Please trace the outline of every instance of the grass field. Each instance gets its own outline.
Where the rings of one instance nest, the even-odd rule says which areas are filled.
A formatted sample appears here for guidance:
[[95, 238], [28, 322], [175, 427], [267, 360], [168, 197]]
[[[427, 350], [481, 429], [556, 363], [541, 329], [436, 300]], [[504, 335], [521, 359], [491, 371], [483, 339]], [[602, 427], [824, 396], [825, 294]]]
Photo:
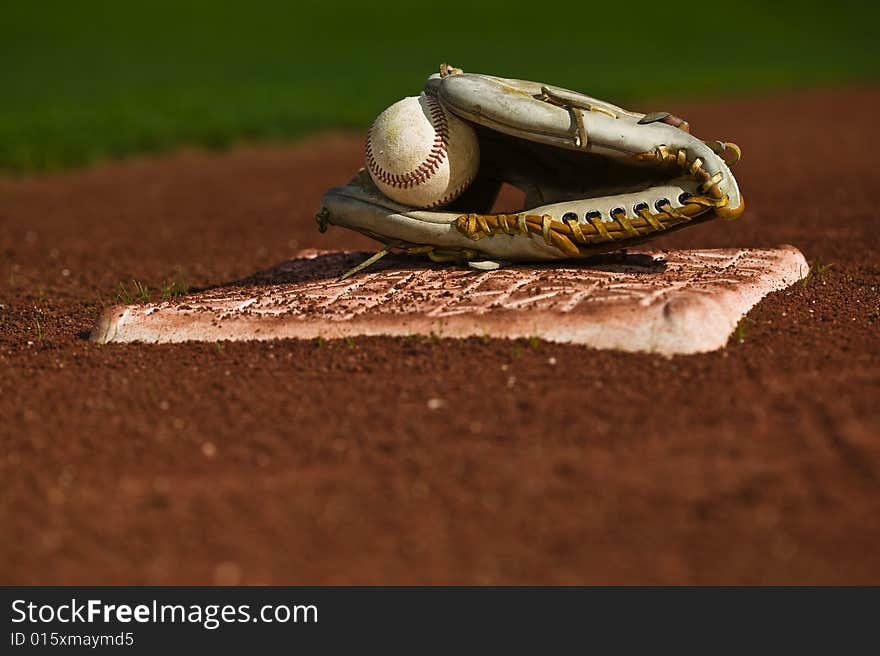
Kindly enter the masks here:
[[392, 101], [419, 91], [425, 77], [444, 60], [469, 70], [545, 80], [620, 102], [645, 97], [736, 93], [812, 85], [837, 84], [874, 78], [880, 69], [880, 51], [874, 29], [880, 13], [872, 4], [859, 2], [813, 3], [807, 2], [663, 3], [640, 0], [614, 3], [484, 2], [478, 4], [381, 2], [178, 2], [159, 0], [147, 3], [82, 0], [75, 2], [14, 3], [4, 8], [0, 25], [0, 168], [10, 171], [45, 170], [86, 163], [97, 158], [161, 150], [183, 142], [221, 148], [239, 139], [285, 139], [325, 127], [363, 126]]

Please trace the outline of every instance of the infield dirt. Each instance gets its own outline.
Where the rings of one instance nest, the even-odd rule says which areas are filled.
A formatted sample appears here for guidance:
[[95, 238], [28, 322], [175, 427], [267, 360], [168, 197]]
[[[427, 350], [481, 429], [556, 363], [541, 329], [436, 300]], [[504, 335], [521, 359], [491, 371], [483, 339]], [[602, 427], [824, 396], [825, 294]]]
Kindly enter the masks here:
[[358, 340], [158, 345], [94, 345], [85, 338], [100, 310], [134, 279], [149, 287], [154, 298], [185, 283], [193, 289], [239, 280], [309, 247], [376, 249], [372, 242], [338, 228], [320, 236], [313, 219], [322, 191], [349, 178], [362, 159], [362, 135], [326, 136], [288, 147], [244, 147], [221, 155], [190, 151], [42, 177], [0, 178], [0, 584], [803, 583], [880, 583], [880, 263], [878, 89], [864, 88], [666, 107], [689, 120], [697, 135], [738, 142], [745, 154], [736, 171], [748, 206], [741, 220], [710, 222], [654, 242], [656, 248], [798, 247], [817, 268], [811, 279], [761, 301], [723, 352], [671, 359], [528, 341], [364, 338]]

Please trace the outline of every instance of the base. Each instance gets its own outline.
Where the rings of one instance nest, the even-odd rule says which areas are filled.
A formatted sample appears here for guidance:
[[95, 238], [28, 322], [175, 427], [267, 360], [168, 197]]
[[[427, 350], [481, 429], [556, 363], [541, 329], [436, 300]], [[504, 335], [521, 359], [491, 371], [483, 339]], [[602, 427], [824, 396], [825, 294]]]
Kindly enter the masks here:
[[171, 342], [323, 337], [327, 339], [373, 335], [404, 336], [423, 333], [455, 338], [478, 336], [506, 338], [536, 337], [550, 341], [584, 344], [595, 348], [682, 354], [710, 351], [724, 346], [740, 319], [766, 294], [789, 286], [805, 276], [809, 267], [799, 250], [789, 246], [762, 250], [736, 249], [646, 252], [593, 258], [580, 263], [566, 262], [560, 265], [519, 265], [495, 271], [479, 271], [391, 255], [370, 269], [341, 282], [337, 278], [366, 256], [360, 253], [306, 251], [297, 258], [245, 280], [164, 302], [110, 307], [104, 311], [90, 336], [96, 342]]

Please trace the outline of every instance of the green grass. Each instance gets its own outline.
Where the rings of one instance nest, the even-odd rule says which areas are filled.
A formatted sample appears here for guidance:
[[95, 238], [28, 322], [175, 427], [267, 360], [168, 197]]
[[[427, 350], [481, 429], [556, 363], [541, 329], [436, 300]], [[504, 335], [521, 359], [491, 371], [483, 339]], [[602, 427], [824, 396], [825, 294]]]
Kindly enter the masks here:
[[823, 263], [821, 258], [817, 258], [815, 262], [811, 265], [806, 274], [800, 281], [803, 288], [807, 288], [816, 280], [822, 279], [827, 271], [831, 269], [834, 265], [834, 263]]
[[185, 295], [189, 293], [189, 287], [182, 273], [178, 271], [161, 289], [161, 297], [164, 301], [170, 299]]
[[136, 280], [131, 280], [131, 290], [124, 282], [120, 282], [117, 294], [117, 299], [122, 303], [130, 305], [140, 302], [145, 303], [151, 301], [151, 296], [149, 288], [144, 284]]
[[742, 345], [746, 341], [751, 326], [753, 322], [750, 318], [744, 316], [739, 321], [733, 333], [733, 340]]
[[184, 142], [219, 149], [241, 139], [283, 140], [325, 127], [364, 127], [381, 109], [403, 96], [418, 93], [426, 77], [444, 60], [469, 70], [548, 81], [620, 102], [660, 96], [669, 98], [843, 83], [875, 77], [880, 69], [880, 47], [874, 31], [880, 12], [872, 3], [845, 0], [833, 3], [783, 1], [711, 3], [683, 0], [673, 4], [642, 0], [621, 3], [492, 1], [476, 3], [334, 2], [226, 1], [57, 1], [5, 3], [0, 25], [0, 170], [43, 170], [87, 163], [97, 158], [163, 150]]

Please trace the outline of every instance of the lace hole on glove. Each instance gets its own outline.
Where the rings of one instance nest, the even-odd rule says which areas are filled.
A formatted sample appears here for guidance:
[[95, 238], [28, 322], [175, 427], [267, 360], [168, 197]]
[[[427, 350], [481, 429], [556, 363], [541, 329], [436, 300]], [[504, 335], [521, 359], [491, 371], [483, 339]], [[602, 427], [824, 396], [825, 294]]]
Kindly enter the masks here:
[[589, 211], [585, 213], [585, 220], [590, 221], [601, 219], [601, 212], [594, 210], [593, 211]]
[[577, 221], [578, 217], [576, 213], [572, 212], [566, 212], [562, 217], [562, 221], [566, 223], [573, 221]]
[[678, 198], [678, 202], [683, 205], [687, 203], [688, 201], [692, 196], [692, 194], [688, 192], [684, 192], [680, 194]]
[[648, 204], [644, 202], [640, 202], [633, 206], [633, 215], [639, 215], [639, 213], [649, 208]]
[[671, 205], [671, 204], [668, 198], [661, 198], [655, 202], [654, 206], [657, 211], [662, 211], [662, 207], [666, 205]]
[[618, 214], [626, 214], [626, 210], [622, 207], [614, 207], [610, 212], [611, 217], [613, 218]]

